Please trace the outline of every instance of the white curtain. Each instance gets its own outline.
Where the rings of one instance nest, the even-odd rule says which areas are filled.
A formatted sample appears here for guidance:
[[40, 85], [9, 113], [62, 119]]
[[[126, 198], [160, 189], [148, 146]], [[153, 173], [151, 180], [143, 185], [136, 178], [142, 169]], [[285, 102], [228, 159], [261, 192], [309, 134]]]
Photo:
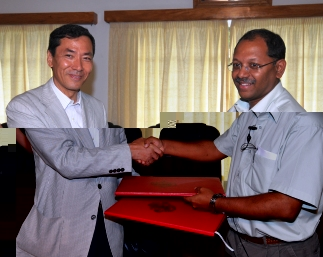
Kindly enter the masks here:
[[[230, 33], [230, 49], [232, 53], [237, 42], [242, 35], [251, 29], [262, 28], [268, 29], [280, 35], [284, 40], [286, 47], [286, 57], [287, 65], [285, 73], [281, 80], [283, 85], [307, 111], [314, 112], [323, 112], [323, 102], [319, 99], [323, 99], [323, 86], [322, 88], [323, 79], [323, 17], [317, 17], [315, 18], [272, 19], [238, 20], [232, 21]], [[230, 90], [230, 96], [228, 108], [233, 105], [238, 96], [237, 91], [231, 79], [228, 79], [228, 87]]]
[[127, 127], [147, 127], [159, 123], [159, 112], [184, 111], [188, 112], [223, 111], [223, 105], [225, 101], [221, 94], [226, 92], [225, 87], [226, 67], [228, 60], [228, 30], [226, 21], [188, 21], [184, 22], [156, 22], [134, 23], [112, 23], [110, 27], [109, 74], [109, 103], [108, 118], [114, 123]]
[[5, 109], [10, 100], [15, 96], [28, 90], [39, 86], [47, 81], [51, 76], [51, 70], [47, 65], [46, 58], [49, 36], [50, 32], [60, 25], [8, 25], [4, 26], [0, 26], [0, 123], [6, 122], [6, 118]]

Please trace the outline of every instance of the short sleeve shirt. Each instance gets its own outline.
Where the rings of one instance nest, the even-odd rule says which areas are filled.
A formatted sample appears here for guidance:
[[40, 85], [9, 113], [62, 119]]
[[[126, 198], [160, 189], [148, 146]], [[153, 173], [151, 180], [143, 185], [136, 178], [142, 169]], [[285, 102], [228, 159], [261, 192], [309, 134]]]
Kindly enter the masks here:
[[[273, 112], [261, 113], [247, 112], [241, 114], [228, 130], [214, 141], [219, 151], [232, 158], [227, 188], [227, 197], [239, 197], [256, 195], [273, 191], [280, 192], [303, 201], [302, 208], [299, 215], [293, 223], [273, 220], [267, 222], [237, 218], [228, 218], [229, 223], [232, 228], [250, 236], [259, 237], [267, 235], [286, 241], [297, 241], [304, 240], [313, 234], [318, 223], [323, 209], [322, 195], [323, 187], [323, 113], [299, 113], [289, 112], [283, 113]], [[257, 149], [247, 149], [241, 152], [241, 146], [246, 143], [249, 131], [251, 136], [250, 143], [254, 145]], [[248, 126], [255, 126], [257, 130], [248, 130]]]

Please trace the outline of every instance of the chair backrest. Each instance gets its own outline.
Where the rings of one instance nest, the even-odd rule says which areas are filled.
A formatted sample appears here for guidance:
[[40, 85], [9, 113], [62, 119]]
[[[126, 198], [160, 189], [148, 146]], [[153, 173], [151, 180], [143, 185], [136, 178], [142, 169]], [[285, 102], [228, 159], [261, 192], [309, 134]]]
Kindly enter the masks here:
[[[204, 176], [213, 177], [218, 177], [221, 179], [221, 161], [205, 162], [195, 161], [177, 157], [164, 155], [158, 162], [158, 169], [155, 169], [154, 175], [159, 176], [187, 176], [200, 177]], [[209, 126], [203, 123], [177, 123], [175, 128], [162, 128], [160, 135], [160, 139], [178, 140], [179, 141], [189, 142], [201, 140], [207, 140], [214, 141], [220, 134], [218, 130], [215, 127]]]
[[163, 128], [161, 131], [160, 135], [160, 139], [167, 139], [171, 140], [188, 141], [206, 140], [210, 140], [214, 141], [220, 134], [218, 130], [215, 127], [209, 126], [203, 123], [177, 123], [176, 125], [176, 129], [172, 128]]
[[124, 128], [125, 133], [127, 138], [127, 142], [130, 143], [137, 139], [142, 137], [142, 132], [140, 128]]

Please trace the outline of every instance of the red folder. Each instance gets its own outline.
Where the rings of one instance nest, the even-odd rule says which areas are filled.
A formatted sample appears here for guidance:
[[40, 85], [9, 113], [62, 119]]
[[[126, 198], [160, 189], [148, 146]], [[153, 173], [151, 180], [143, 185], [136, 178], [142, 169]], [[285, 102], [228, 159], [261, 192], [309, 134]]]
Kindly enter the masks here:
[[122, 179], [120, 184], [115, 193], [116, 196], [177, 196], [181, 197], [186, 196], [191, 196], [196, 194], [194, 187], [206, 187], [210, 189], [215, 193], [220, 193], [224, 194], [224, 191], [221, 182], [219, 178], [211, 177], [164, 177], [142, 176], [127, 176]]
[[214, 233], [218, 230], [225, 218], [225, 214], [216, 214], [206, 211], [197, 210], [193, 209], [191, 205], [185, 202], [182, 198], [167, 197], [169, 198], [159, 197], [143, 197], [139, 198], [122, 198], [115, 204], [104, 212], [106, 218], [118, 222], [123, 219], [146, 223], [159, 226], [200, 234], [208, 236], [214, 236]]

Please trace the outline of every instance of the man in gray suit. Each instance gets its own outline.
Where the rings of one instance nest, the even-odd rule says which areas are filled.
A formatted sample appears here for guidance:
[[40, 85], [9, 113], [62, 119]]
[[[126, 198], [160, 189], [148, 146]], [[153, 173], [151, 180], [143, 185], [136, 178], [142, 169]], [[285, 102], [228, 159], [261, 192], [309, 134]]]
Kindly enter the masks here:
[[65, 25], [53, 31], [50, 36], [49, 45], [47, 53], [47, 62], [53, 73], [53, 76], [46, 84], [17, 96], [11, 100], [6, 109], [7, 115], [7, 122], [9, 127], [34, 128], [48, 128], [87, 127], [104, 128], [107, 126], [106, 114], [104, 106], [100, 101], [80, 91], [81, 87], [87, 79], [93, 68], [93, 58], [95, 51], [95, 42], [93, 37], [85, 28], [75, 25]]
[[34, 205], [22, 226], [16, 240], [17, 250], [17, 256], [57, 257], [68, 256], [104, 256], [123, 257], [123, 228], [118, 224], [103, 218], [103, 211], [115, 203], [114, 193], [122, 175], [132, 173], [131, 159], [145, 159], [149, 164], [160, 157], [162, 153], [155, 145], [145, 149], [142, 138], [127, 144], [123, 128], [108, 128], [105, 109], [103, 103], [79, 90], [92, 70], [95, 47], [94, 37], [85, 28], [75, 25], [65, 25], [51, 32], [47, 56], [47, 61], [53, 72], [53, 76], [46, 84], [15, 97], [7, 107], [8, 127], [24, 127], [28, 138], [33, 148], [36, 170], [36, 187]]

